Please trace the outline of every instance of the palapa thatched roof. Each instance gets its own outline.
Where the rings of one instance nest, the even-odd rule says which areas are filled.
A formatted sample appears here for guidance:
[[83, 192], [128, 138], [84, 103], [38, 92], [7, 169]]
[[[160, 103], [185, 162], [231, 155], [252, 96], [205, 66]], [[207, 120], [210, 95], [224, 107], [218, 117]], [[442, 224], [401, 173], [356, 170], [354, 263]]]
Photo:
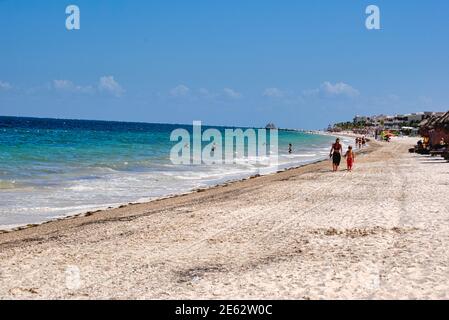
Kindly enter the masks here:
[[434, 126], [436, 128], [442, 128], [449, 129], [449, 111], [444, 114], [444, 115], [440, 117], [435, 121]]
[[442, 129], [448, 131], [449, 131], [449, 111], [444, 114], [439, 116], [435, 115], [432, 116], [422, 121], [419, 126], [419, 133], [424, 136], [426, 136], [430, 134], [428, 133], [435, 129]]
[[432, 116], [422, 121], [419, 125], [421, 129], [433, 129], [438, 128], [443, 126], [446, 127], [449, 123], [449, 111], [444, 114], [439, 116], [435, 115]]
[[433, 115], [428, 118], [424, 120], [420, 123], [420, 128], [423, 129], [429, 129], [433, 128], [433, 127], [440, 117], [441, 116]]
[[422, 128], [426, 127], [434, 116], [432, 116], [423, 120], [419, 123], [419, 127]]

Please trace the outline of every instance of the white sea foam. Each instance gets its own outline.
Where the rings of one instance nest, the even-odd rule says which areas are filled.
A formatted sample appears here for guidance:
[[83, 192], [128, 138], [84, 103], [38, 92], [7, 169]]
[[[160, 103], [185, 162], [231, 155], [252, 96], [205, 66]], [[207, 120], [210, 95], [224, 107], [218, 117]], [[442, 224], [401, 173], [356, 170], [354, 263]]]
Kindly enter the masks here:
[[326, 158], [330, 148], [321, 144], [302, 149], [298, 147], [293, 154], [280, 154], [277, 164], [269, 161], [274, 159], [270, 156], [253, 157], [249, 159], [238, 157], [232, 165], [175, 166], [169, 163], [160, 163], [156, 165], [150, 160], [139, 160], [140, 167], [133, 171], [129, 170], [129, 166], [136, 165], [129, 161], [121, 161], [119, 165], [113, 167], [109, 165], [95, 164], [70, 168], [67, 172], [59, 173], [43, 173], [39, 176], [39, 180], [33, 180], [29, 189], [15, 188], [17, 184], [14, 180], [7, 182], [0, 181], [0, 226], [14, 226], [41, 222], [93, 210], [117, 206], [124, 203], [135, 202], [143, 202], [162, 197], [188, 192], [196, 188], [211, 186], [225, 182], [246, 178], [255, 174], [263, 175], [273, 173], [279, 170], [298, 166]]

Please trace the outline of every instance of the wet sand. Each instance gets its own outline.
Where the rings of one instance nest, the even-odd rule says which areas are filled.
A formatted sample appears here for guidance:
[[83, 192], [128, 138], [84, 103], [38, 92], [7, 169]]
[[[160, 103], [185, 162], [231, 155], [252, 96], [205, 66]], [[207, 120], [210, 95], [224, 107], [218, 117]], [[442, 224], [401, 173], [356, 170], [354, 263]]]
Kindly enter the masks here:
[[0, 234], [0, 298], [9, 299], [75, 298], [88, 299], [170, 299], [174, 298], [219, 299], [332, 299], [449, 298], [449, 164], [438, 159], [409, 154], [407, 150], [415, 140], [398, 139], [390, 143], [372, 143], [371, 147], [356, 158], [354, 171], [332, 173], [330, 160], [273, 175], [255, 178], [173, 198], [93, 213], [86, 216], [56, 221], [18, 231]]

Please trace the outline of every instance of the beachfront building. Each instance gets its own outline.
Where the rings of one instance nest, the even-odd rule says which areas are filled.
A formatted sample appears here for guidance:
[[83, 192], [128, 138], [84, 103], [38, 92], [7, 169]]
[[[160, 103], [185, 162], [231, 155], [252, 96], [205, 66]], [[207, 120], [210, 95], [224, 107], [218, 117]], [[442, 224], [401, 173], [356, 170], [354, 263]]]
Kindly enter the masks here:
[[367, 123], [368, 119], [368, 117], [364, 116], [356, 115], [353, 120], [353, 123], [356, 124], [360, 124]]
[[442, 115], [441, 113], [433, 112], [416, 112], [418, 113], [401, 114], [393, 115], [395, 116], [389, 115], [361, 116], [356, 116], [354, 119], [354, 124], [358, 124], [363, 123], [368, 127], [372, 127], [384, 129], [389, 130], [400, 130], [404, 127], [413, 128], [418, 128], [421, 122], [426, 119], [434, 115]]
[[401, 130], [403, 127], [407, 127], [416, 128], [420, 125], [418, 124], [425, 119], [425, 113], [423, 112], [418, 112], [420, 113], [401, 114], [393, 116], [388, 116], [384, 121], [384, 123], [385, 129], [396, 130]]
[[440, 117], [445, 113], [431, 112], [417, 112], [415, 113], [388, 115], [383, 114], [371, 116], [357, 115], [354, 117], [352, 122], [344, 122], [336, 124], [332, 127], [328, 127], [328, 131], [338, 132], [344, 130], [351, 130], [356, 133], [368, 135], [377, 135], [374, 133], [379, 133], [386, 130], [387, 131], [407, 135], [417, 135], [421, 123], [425, 120], [434, 117]]

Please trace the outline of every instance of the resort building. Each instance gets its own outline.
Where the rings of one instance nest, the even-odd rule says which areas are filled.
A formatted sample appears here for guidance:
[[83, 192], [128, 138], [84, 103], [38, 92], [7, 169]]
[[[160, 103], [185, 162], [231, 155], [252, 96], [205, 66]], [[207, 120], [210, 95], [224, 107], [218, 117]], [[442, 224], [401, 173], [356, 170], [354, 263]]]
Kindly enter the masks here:
[[387, 115], [363, 116], [358, 115], [354, 117], [353, 124], [356, 125], [362, 125], [367, 127], [371, 127], [380, 129], [395, 130], [400, 130], [405, 127], [408, 128], [418, 128], [421, 122], [426, 119], [430, 118], [432, 116], [440, 116], [445, 113], [433, 112], [416, 112], [418, 113], [401, 114], [393, 115], [395, 116]]

